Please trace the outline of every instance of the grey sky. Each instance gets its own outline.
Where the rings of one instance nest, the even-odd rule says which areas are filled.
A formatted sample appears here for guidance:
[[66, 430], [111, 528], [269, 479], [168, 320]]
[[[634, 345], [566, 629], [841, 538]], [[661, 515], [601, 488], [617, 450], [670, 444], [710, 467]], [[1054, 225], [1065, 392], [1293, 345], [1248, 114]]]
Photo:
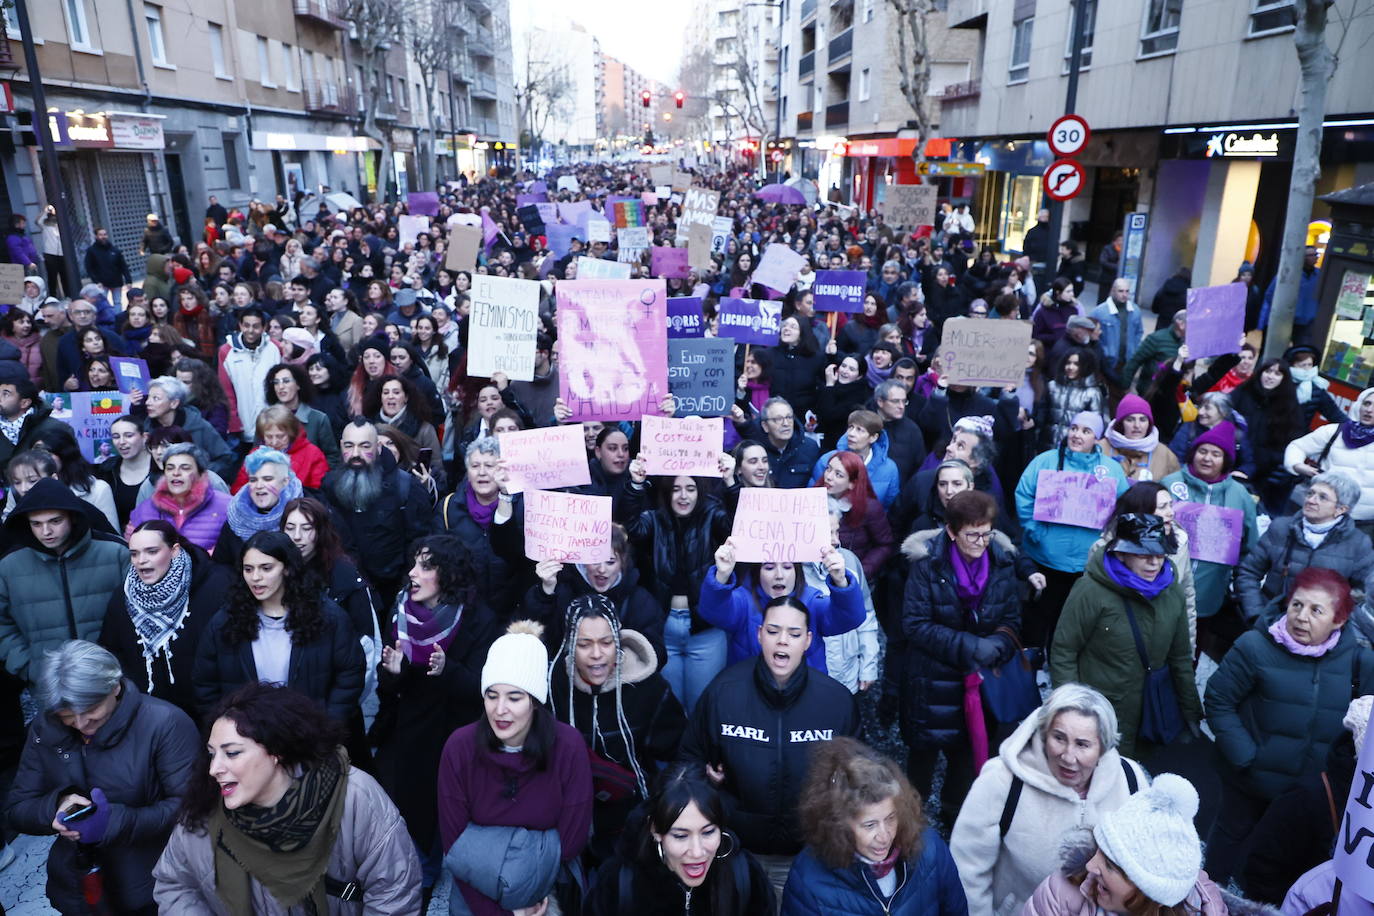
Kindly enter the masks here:
[[518, 43], [529, 25], [571, 19], [597, 38], [603, 52], [617, 58], [648, 76], [670, 86], [674, 84], [681, 55], [682, 44], [693, 3], [689, 0], [510, 0], [513, 43]]

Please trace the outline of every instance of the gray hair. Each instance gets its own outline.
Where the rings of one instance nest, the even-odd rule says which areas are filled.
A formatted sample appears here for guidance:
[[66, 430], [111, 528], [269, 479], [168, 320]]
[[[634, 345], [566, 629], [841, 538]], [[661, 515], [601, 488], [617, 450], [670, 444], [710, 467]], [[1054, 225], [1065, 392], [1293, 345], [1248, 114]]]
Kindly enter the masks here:
[[193, 443], [183, 443], [174, 443], [167, 447], [163, 454], [163, 461], [164, 467], [167, 460], [175, 456], [188, 455], [196, 462], [199, 471], [203, 473], [208, 468], [208, 460], [205, 452], [198, 446]]
[[1215, 391], [1210, 391], [1202, 395], [1199, 406], [1210, 404], [1215, 406], [1221, 415], [1223, 420], [1229, 420], [1234, 416], [1235, 411], [1231, 396], [1227, 393]]
[[886, 270], [890, 268], [900, 273], [901, 267], [900, 262], [894, 259], [890, 259], [882, 263], [881, 270]]
[[464, 455], [465, 464], [478, 454], [489, 455], [499, 458], [500, 454], [499, 439], [495, 436], [490, 435], [479, 437], [469, 444]]
[[1186, 322], [1187, 318], [1187, 313], [1186, 309], [1182, 309], [1175, 313], [1171, 320], [1171, 324], [1177, 324], [1181, 322]]
[[970, 487], [974, 487], [974, 473], [968, 464], [960, 459], [947, 459], [940, 462], [937, 468], [936, 481], [938, 482], [940, 472], [946, 469], [954, 469], [960, 472]]
[[906, 394], [906, 388], [901, 382], [893, 379], [888, 379], [879, 384], [875, 389], [875, 397], [884, 400], [890, 400], [892, 395], [899, 389]]
[[1353, 510], [1359, 502], [1361, 494], [1360, 486], [1353, 478], [1346, 474], [1338, 471], [1327, 471], [1312, 477], [1311, 485], [1322, 484], [1331, 488], [1335, 495], [1337, 504]]
[[121, 681], [121, 667], [116, 657], [105, 648], [85, 640], [71, 640], [45, 652], [46, 659], [35, 685], [36, 697], [44, 713], [56, 713], [61, 711], [86, 712], [107, 698]]
[[771, 407], [778, 405], [783, 405], [790, 411], [794, 411], [791, 404], [786, 398], [774, 396], [766, 400], [760, 412], [761, 420], [766, 420], [768, 416], [768, 412]]
[[102, 296], [104, 291], [99, 284], [92, 283], [83, 286], [80, 292], [81, 299], [96, 299]]
[[168, 399], [183, 404], [187, 403], [189, 396], [189, 388], [175, 376], [160, 376], [151, 380], [148, 385], [149, 390], [155, 387], [160, 388]]
[[1036, 728], [1043, 742], [1047, 739], [1048, 732], [1054, 721], [1061, 713], [1074, 712], [1094, 719], [1097, 724], [1101, 748], [1104, 753], [1116, 747], [1119, 741], [1117, 716], [1111, 703], [1097, 690], [1084, 684], [1068, 683], [1056, 688], [1038, 710]]

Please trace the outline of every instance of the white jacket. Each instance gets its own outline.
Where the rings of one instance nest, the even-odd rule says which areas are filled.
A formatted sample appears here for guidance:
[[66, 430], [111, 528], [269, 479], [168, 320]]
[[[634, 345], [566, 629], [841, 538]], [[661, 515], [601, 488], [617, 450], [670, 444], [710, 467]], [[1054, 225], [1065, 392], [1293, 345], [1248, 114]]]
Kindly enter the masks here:
[[[1361, 495], [1359, 503], [1350, 512], [1357, 522], [1374, 520], [1374, 445], [1353, 449], [1346, 446], [1340, 435], [1340, 424], [1331, 423], [1290, 442], [1284, 452], [1283, 463], [1286, 469], [1294, 474], [1307, 458], [1317, 459], [1325, 450], [1327, 455], [1321, 464], [1321, 471], [1340, 471], [1352, 477], [1360, 487]], [[1374, 393], [1374, 387], [1361, 392], [1348, 411], [1351, 418], [1358, 420], [1359, 404]], [[1328, 442], [1332, 446], [1327, 450]]]
[[[872, 601], [871, 590], [858, 557], [849, 549], [841, 547], [840, 551], [844, 558], [846, 568], [857, 581], [863, 594], [866, 613], [864, 621], [858, 628], [836, 636], [823, 637], [828, 675], [842, 684], [852, 693], [857, 693], [859, 682], [877, 681], [882, 653], [878, 625]], [[825, 594], [829, 595], [828, 577], [820, 563], [809, 563], [804, 566], [806, 584]]]
[[[1119, 752], [1113, 748], [1099, 759], [1086, 799], [1080, 799], [1076, 791], [1060, 784], [1049, 770], [1042, 739], [1036, 728], [1038, 713], [1031, 713], [1001, 745], [998, 757], [990, 759], [974, 782], [954, 826], [950, 846], [966, 894], [969, 914], [1016, 914], [1039, 884], [1059, 868], [1060, 838], [1069, 830], [1093, 827], [1106, 814], [1120, 806], [1130, 795]], [[1006, 837], [1000, 837], [1000, 823], [1014, 774], [1025, 783]], [[1138, 788], [1146, 787], [1150, 780], [1138, 763], [1128, 760], [1137, 777]]]

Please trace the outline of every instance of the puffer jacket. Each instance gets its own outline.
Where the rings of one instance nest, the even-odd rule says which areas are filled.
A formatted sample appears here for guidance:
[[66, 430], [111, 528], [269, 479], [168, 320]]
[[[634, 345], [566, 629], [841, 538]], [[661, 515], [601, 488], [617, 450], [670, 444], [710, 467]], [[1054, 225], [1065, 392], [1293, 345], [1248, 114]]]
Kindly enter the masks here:
[[[444, 855], [444, 863], [449, 873], [505, 909], [516, 910], [534, 906], [544, 899], [557, 877], [561, 861], [561, 843], [557, 830], [529, 830], [520, 827], [469, 825]], [[450, 892], [448, 911], [451, 916], [471, 916], [472, 912], [461, 893]]]
[[[1186, 467], [1161, 481], [1176, 501], [1187, 501], [1211, 504], [1240, 510], [1242, 514], [1242, 538], [1240, 554], [1243, 558], [1252, 550], [1259, 536], [1257, 527], [1255, 502], [1243, 485], [1229, 475], [1215, 484], [1210, 484], [1197, 477]], [[1227, 594], [1234, 568], [1226, 564], [1195, 559], [1191, 561], [1193, 573], [1198, 618], [1209, 617], [1217, 613]]]
[[[121, 588], [130, 565], [127, 547], [119, 538], [92, 530], [85, 504], [54, 478], [37, 481], [5, 522], [5, 534], [18, 548], [0, 560], [0, 657], [11, 674], [30, 682], [39, 674], [33, 663], [42, 661], [44, 652], [72, 639], [98, 640], [110, 594]], [[66, 546], [59, 555], [43, 549], [29, 529], [28, 512], [60, 509], [71, 519], [72, 531]]]
[[784, 891], [781, 910], [782, 916], [830, 916], [835, 913], [850, 916], [967, 916], [970, 912], [954, 861], [948, 848], [934, 828], [928, 827], [923, 832], [918, 853], [913, 859], [899, 860], [896, 870], [897, 878], [896, 888], [891, 898], [884, 900], [875, 881], [861, 863], [855, 863], [841, 869], [829, 869], [807, 847], [794, 860]]
[[[950, 846], [972, 913], [1007, 915], [1017, 913], [1039, 884], [1058, 867], [1057, 847], [1060, 839], [1077, 829], [1090, 829], [1125, 802], [1132, 793], [1123, 767], [1129, 767], [1135, 777], [1136, 791], [1149, 785], [1149, 777], [1138, 763], [1125, 759], [1115, 747], [1100, 755], [1085, 797], [1059, 782], [1050, 770], [1037, 714], [1030, 714], [1001, 745], [997, 756], [989, 760], [974, 782], [954, 824]], [[1022, 791], [1004, 837], [1000, 825], [1014, 779], [1021, 779]]]
[[818, 398], [818, 388], [822, 383], [823, 374], [827, 359], [823, 351], [817, 351], [807, 356], [799, 347], [780, 344], [769, 349], [773, 362], [770, 377], [770, 392], [772, 396], [785, 398], [792, 407], [798, 418], [797, 428], [801, 430], [805, 412], [815, 410]]
[[988, 548], [989, 572], [980, 607], [972, 614], [964, 610], [957, 595], [954, 569], [948, 555], [953, 543], [943, 528], [912, 534], [902, 544], [903, 555], [911, 562], [902, 609], [902, 629], [905, 639], [904, 683], [901, 693], [902, 729], [908, 745], [948, 747], [965, 738], [966, 730], [964, 707], [964, 676], [978, 668], [973, 655], [980, 638], [992, 638], [1001, 645], [997, 665], [1013, 658], [1017, 645], [1003, 628], [1019, 634], [1023, 592], [1022, 581], [1037, 571], [1004, 534], [996, 531]]
[[[1187, 530], [1175, 525], [1172, 532], [1175, 538], [1176, 549], [1169, 557], [1173, 564], [1173, 571], [1183, 588], [1188, 620], [1190, 644], [1196, 651], [1197, 639], [1196, 635], [1197, 627], [1196, 596]], [[1091, 549], [1089, 554], [1090, 562], [1095, 558], [1099, 560], [1108, 543], [1114, 538], [1115, 523], [1111, 523]]]
[[[874, 492], [885, 511], [896, 501], [901, 489], [900, 475], [896, 465], [888, 456], [889, 442], [885, 428], [872, 446], [869, 459], [866, 463], [866, 469]], [[820, 479], [831, 458], [839, 451], [849, 451], [846, 434], [839, 437], [837, 448], [821, 455], [812, 468], [811, 484], [815, 485]]]
[[28, 373], [30, 380], [41, 388], [43, 383], [42, 376], [43, 358], [40, 346], [42, 338], [39, 333], [32, 333], [28, 336], [22, 338], [9, 335], [0, 336], [0, 339], [16, 348], [20, 355], [19, 361]]
[[230, 434], [253, 430], [258, 413], [266, 406], [265, 382], [272, 368], [283, 360], [282, 347], [264, 334], [258, 346], [251, 350], [244, 346], [238, 333], [229, 335], [229, 341], [220, 346], [218, 354], [219, 362], [218, 377], [229, 406], [229, 429]]
[[[328, 916], [362, 916], [366, 914], [396, 914], [400, 916], [418, 916], [421, 912], [421, 874], [416, 851], [397, 810], [373, 777], [353, 766], [347, 773], [347, 797], [338, 834], [331, 849], [327, 874], [341, 881], [356, 883], [362, 892], [360, 900], [348, 903], [336, 897], [328, 897]], [[177, 826], [151, 874], [156, 883], [155, 895], [161, 916], [240, 916], [227, 910], [216, 889], [213, 841], [206, 831]], [[254, 913], [258, 916], [288, 916], [289, 911], [255, 879], [249, 881]]]
[[1300, 781], [1322, 772], [1331, 744], [1343, 733], [1342, 721], [1352, 697], [1369, 692], [1374, 681], [1374, 651], [1360, 646], [1350, 627], [1343, 627], [1336, 645], [1320, 657], [1297, 656], [1278, 644], [1267, 629], [1283, 615], [1280, 611], [1265, 615], [1236, 641], [1206, 685], [1206, 720], [1216, 736], [1216, 745], [1247, 792], [1271, 800]]
[[[1350, 512], [1358, 523], [1374, 520], [1374, 447], [1349, 448], [1343, 440], [1339, 423], [1327, 424], [1292, 441], [1284, 451], [1283, 462], [1285, 469], [1295, 474], [1306, 459], [1317, 459], [1325, 452], [1325, 457], [1321, 462], [1321, 471], [1336, 470], [1349, 474], [1361, 487], [1361, 500]], [[1359, 414], [1359, 406], [1367, 397], [1374, 396], [1374, 388], [1364, 389], [1346, 413], [1356, 422]]]
[[1043, 566], [1066, 572], [1083, 571], [1091, 547], [1099, 535], [1098, 529], [1064, 524], [1038, 521], [1033, 518], [1040, 470], [1062, 470], [1089, 473], [1100, 479], [1110, 479], [1115, 482], [1118, 497], [1130, 486], [1119, 463], [1105, 456], [1099, 446], [1085, 454], [1066, 449], [1050, 449], [1038, 455], [1028, 464], [1015, 489], [1016, 514], [1023, 530], [1022, 548], [1028, 557]]
[[[835, 636], [823, 637], [828, 675], [842, 684], [853, 693], [857, 693], [861, 682], [874, 682], [878, 679], [883, 655], [883, 645], [873, 603], [870, 585], [858, 556], [846, 548], [840, 546], [839, 551], [844, 558], [846, 569], [857, 579], [866, 611], [864, 622], [856, 629]], [[804, 567], [805, 580], [808, 586], [825, 595], [829, 593], [829, 578], [821, 563], [806, 563]]]
[[1236, 591], [1246, 618], [1252, 621], [1262, 616], [1272, 602], [1286, 594], [1295, 576], [1310, 566], [1331, 569], [1346, 577], [1353, 588], [1363, 588], [1366, 580], [1374, 571], [1374, 548], [1368, 535], [1356, 528], [1349, 514], [1341, 517], [1316, 548], [1310, 546], [1302, 534], [1302, 519], [1300, 515], [1274, 519], [1254, 547], [1243, 555], [1235, 577]]
[[1104, 390], [1095, 377], [1090, 375], [1078, 383], [1049, 381], [1048, 388], [1050, 411], [1047, 425], [1040, 440], [1041, 448], [1055, 449], [1067, 434], [1073, 418], [1082, 411], [1098, 415], [1106, 424], [1111, 422]]
[[4, 472], [14, 454], [32, 448], [34, 443], [45, 433], [56, 431], [70, 432], [71, 428], [63, 422], [51, 417], [51, 409], [46, 402], [39, 400], [33, 405], [31, 414], [21, 424], [17, 441], [12, 443], [7, 436], [0, 435], [0, 475]]
[[[19, 832], [39, 836], [52, 836], [51, 824], [61, 799], [72, 790], [88, 797], [99, 786], [110, 803], [110, 821], [97, 847], [109, 902], [121, 913], [149, 907], [155, 894], [150, 872], [170, 834], [187, 784], [200, 760], [200, 736], [191, 718], [170, 703], [141, 694], [130, 679], [121, 679], [121, 694], [112, 716], [88, 742], [49, 713], [37, 716], [30, 724], [6, 810], [7, 822]], [[60, 837], [51, 846], [47, 862], [49, 901], [63, 913], [87, 913], [78, 878], [86, 872], [77, 865], [78, 844]]]
[[[584, 907], [585, 916], [740, 916], [775, 916], [776, 902], [770, 881], [762, 866], [733, 833], [724, 829], [721, 838], [722, 848], [736, 851], [716, 860], [709, 871], [704, 884], [694, 889], [685, 887], [657, 858], [648, 863], [641, 860], [631, 840], [639, 838], [628, 831], [622, 839], [618, 853], [597, 870]], [[732, 890], [721, 909], [716, 904], [716, 882], [727, 872]]]
[[1135, 616], [1152, 669], [1168, 665], [1183, 719], [1190, 725], [1200, 724], [1203, 712], [1195, 681], [1182, 587], [1177, 578], [1150, 602], [1139, 593], [1117, 583], [1107, 574], [1101, 555], [1094, 557], [1069, 594], [1055, 632], [1049, 666], [1053, 684], [1080, 683], [1096, 688], [1112, 703], [1118, 716], [1121, 754], [1134, 757], [1140, 724], [1146, 675], [1125, 610], [1127, 602]]
[[[636, 630], [649, 641], [661, 668], [667, 657], [664, 639], [664, 624], [668, 610], [659, 604], [651, 594], [639, 584], [640, 578], [638, 570], [625, 564], [620, 579], [603, 593], [616, 607], [622, 627]], [[553, 595], [547, 595], [539, 583], [531, 587], [524, 598], [523, 611], [545, 626], [543, 638], [552, 656], [562, 644], [565, 612], [575, 598], [595, 592], [577, 565], [567, 564], [560, 575]]]
[[208, 478], [204, 476], [194, 484], [184, 503], [178, 502], [168, 489], [166, 477], [159, 479], [151, 496], [133, 509], [126, 531], [130, 532], [143, 522], [158, 519], [170, 522], [184, 538], [207, 551], [213, 551], [226, 524], [230, 500], [230, 496], [212, 486]]

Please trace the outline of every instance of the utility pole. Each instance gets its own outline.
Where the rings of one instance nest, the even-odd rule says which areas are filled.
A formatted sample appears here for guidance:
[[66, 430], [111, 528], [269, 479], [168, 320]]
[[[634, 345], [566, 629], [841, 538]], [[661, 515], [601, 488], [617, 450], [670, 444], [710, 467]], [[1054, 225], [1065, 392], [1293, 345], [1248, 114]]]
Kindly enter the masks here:
[[[1085, 0], [1073, 0], [1072, 4], [1074, 24], [1064, 114], [1075, 114], [1081, 60], [1085, 37], [1085, 16], [1083, 15]], [[1058, 247], [1063, 238], [1065, 202], [1053, 200], [1045, 197], [1050, 214], [1048, 226], [1051, 247], [1046, 262], [1046, 275], [1052, 279], [1057, 272], [1058, 260]], [[1044, 292], [1037, 289], [1037, 294]]]
[[25, 64], [34, 106], [33, 127], [42, 156], [44, 185], [48, 200], [56, 212], [65, 268], [64, 285], [73, 299], [80, 288], [80, 273], [74, 241], [74, 232], [70, 216], [70, 199], [61, 176], [47, 111], [47, 105], [37, 60], [26, 0], [15, 0], [15, 8], [25, 59]]

